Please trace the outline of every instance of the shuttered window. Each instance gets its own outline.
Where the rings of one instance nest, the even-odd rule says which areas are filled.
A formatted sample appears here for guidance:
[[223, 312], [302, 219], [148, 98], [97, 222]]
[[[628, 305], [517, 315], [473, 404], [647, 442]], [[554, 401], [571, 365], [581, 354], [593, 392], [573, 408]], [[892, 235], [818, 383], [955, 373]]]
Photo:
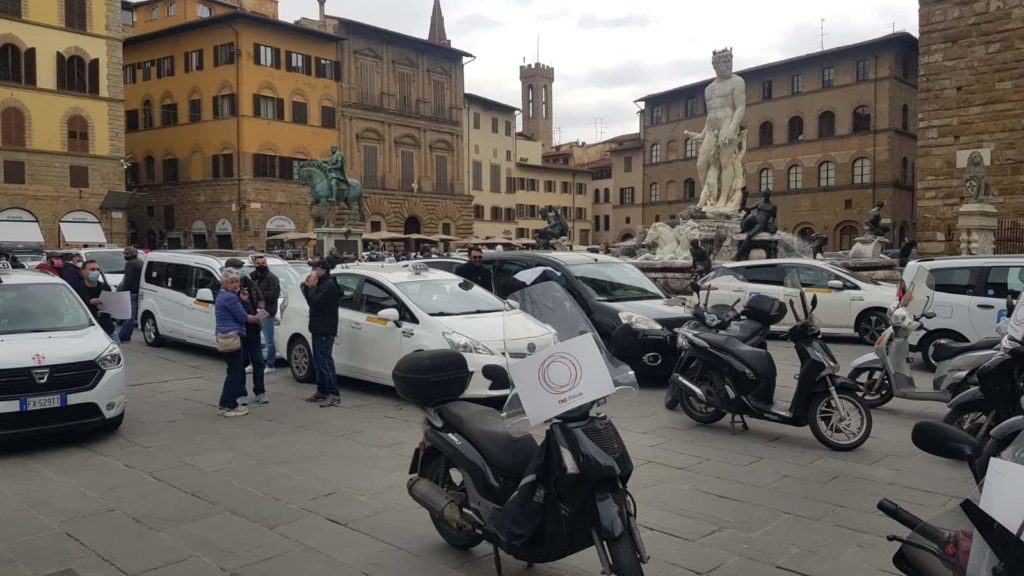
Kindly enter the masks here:
[[327, 128], [336, 128], [336, 109], [332, 106], [321, 106], [321, 126]]
[[8, 107], [0, 111], [0, 146], [9, 147], [26, 147], [26, 123], [24, 114], [20, 109], [12, 107]]
[[414, 75], [413, 71], [401, 70], [398, 73], [398, 107], [401, 112], [414, 112], [414, 102], [413, 89]]
[[3, 183], [8, 184], [26, 184], [25, 162], [21, 161], [3, 160]]
[[80, 153], [90, 153], [88, 121], [82, 115], [73, 115], [68, 119], [67, 130], [67, 148], [69, 152]]
[[65, 12], [64, 16], [65, 22], [65, 27], [81, 31], [87, 31], [87, 19], [86, 0], [65, 0]]
[[497, 193], [501, 193], [501, 166], [498, 164], [490, 164], [490, 192]]
[[483, 167], [482, 163], [478, 161], [474, 161], [472, 167], [472, 190], [477, 191], [483, 191]]
[[367, 60], [361, 60], [359, 63], [360, 77], [360, 103], [372, 106], [379, 106], [380, 91], [378, 86], [379, 68], [379, 63]]
[[451, 187], [448, 178], [448, 156], [439, 154], [435, 156], [435, 184], [434, 189], [435, 193], [446, 194], [451, 193]]
[[363, 183], [364, 187], [372, 188], [376, 188], [380, 187], [379, 182], [378, 149], [376, 145], [365, 144], [362, 146], [363, 160]]
[[202, 100], [197, 98], [189, 100], [189, 122], [198, 122], [202, 120]]
[[406, 191], [410, 190], [415, 177], [415, 167], [414, 152], [410, 150], [402, 150], [400, 153], [400, 170], [401, 174], [400, 189]]
[[79, 166], [71, 165], [69, 168], [69, 186], [72, 188], [89, 188], [89, 168], [86, 166]]
[[292, 123], [303, 124], [308, 123], [308, 110], [306, 102], [294, 101], [291, 103], [292, 111]]

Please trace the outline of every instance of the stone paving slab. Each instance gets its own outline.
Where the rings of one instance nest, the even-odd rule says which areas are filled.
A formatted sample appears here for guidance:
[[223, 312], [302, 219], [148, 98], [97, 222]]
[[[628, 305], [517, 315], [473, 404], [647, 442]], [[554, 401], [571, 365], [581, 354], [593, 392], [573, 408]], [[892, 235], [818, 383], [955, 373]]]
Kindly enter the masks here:
[[[156, 349], [135, 343], [126, 346], [130, 383], [127, 419], [118, 433], [77, 435], [19, 442], [0, 451], [0, 576], [40, 576], [70, 568], [85, 576], [131, 575], [160, 576], [327, 576], [416, 574], [446, 576], [493, 575], [493, 559], [488, 545], [462, 552], [448, 547], [434, 531], [427, 515], [404, 492], [410, 454], [421, 436], [420, 413], [386, 388], [343, 380], [344, 401], [340, 409], [322, 410], [303, 402], [311, 387], [293, 382], [286, 368], [267, 377], [272, 404], [252, 407], [250, 416], [229, 421], [214, 414], [224, 366], [215, 354], [176, 345]], [[891, 497], [927, 517], [974, 489], [966, 467], [922, 454], [910, 443], [909, 430], [917, 419], [942, 417], [942, 405], [898, 400], [874, 412], [875, 428], [869, 443], [853, 453], [834, 453], [818, 444], [807, 430], [751, 421], [751, 431], [733, 434], [727, 422], [705, 427], [661, 406], [662, 388], [645, 388], [633, 399], [606, 406], [630, 448], [636, 468], [631, 483], [652, 562], [644, 568], [648, 576], [891, 576], [894, 545], [883, 540], [887, 533], [904, 531], [873, 509], [879, 497]], [[589, 550], [559, 562], [527, 569], [524, 563], [504, 557], [505, 574], [516, 576], [571, 576], [599, 573], [598, 557]], [[791, 376], [797, 368], [793, 349], [784, 342], [769, 343], [780, 371], [779, 396], [792, 394]], [[841, 341], [831, 346], [844, 366], [869, 348]]]

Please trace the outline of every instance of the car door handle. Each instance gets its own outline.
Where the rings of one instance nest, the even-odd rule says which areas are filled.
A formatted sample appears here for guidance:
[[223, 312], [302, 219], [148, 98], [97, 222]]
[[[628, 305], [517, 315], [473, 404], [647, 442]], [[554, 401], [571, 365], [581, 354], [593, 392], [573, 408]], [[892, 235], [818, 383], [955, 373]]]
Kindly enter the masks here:
[[403, 337], [410, 338], [414, 336], [414, 331], [410, 330], [402, 330], [402, 332], [401, 333]]
[[994, 309], [995, 307], [994, 305], [988, 304], [977, 304], [976, 306], [981, 309]]
[[746, 289], [742, 288], [735, 288], [731, 290], [735, 293], [741, 293], [746, 292]]

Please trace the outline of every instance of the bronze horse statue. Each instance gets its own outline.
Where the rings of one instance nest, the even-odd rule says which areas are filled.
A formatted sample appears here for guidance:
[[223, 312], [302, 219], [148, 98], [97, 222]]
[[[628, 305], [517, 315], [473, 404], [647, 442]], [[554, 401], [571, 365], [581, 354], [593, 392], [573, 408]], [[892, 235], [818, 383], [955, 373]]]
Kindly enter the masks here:
[[365, 205], [363, 187], [360, 180], [349, 178], [347, 187], [341, 187], [342, 196], [332, 200], [330, 183], [322, 162], [317, 160], [310, 160], [299, 163], [297, 167], [298, 180], [308, 185], [310, 189], [311, 197], [307, 207], [312, 211], [314, 204], [320, 205], [323, 216], [316, 219], [315, 227], [332, 227], [331, 209], [332, 204], [344, 202], [348, 208], [349, 216], [348, 226], [352, 226], [360, 222], [364, 222], [368, 214]]

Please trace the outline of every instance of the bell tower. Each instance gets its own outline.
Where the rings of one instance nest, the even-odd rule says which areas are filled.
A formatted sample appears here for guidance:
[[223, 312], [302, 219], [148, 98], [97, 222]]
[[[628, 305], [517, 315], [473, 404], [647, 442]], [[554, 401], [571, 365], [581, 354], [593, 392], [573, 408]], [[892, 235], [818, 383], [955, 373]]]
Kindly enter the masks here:
[[554, 68], [537, 62], [533, 64], [525, 64], [520, 66], [520, 78], [522, 86], [522, 107], [523, 129], [524, 134], [542, 143], [542, 148], [547, 151], [553, 146], [553, 96]]

